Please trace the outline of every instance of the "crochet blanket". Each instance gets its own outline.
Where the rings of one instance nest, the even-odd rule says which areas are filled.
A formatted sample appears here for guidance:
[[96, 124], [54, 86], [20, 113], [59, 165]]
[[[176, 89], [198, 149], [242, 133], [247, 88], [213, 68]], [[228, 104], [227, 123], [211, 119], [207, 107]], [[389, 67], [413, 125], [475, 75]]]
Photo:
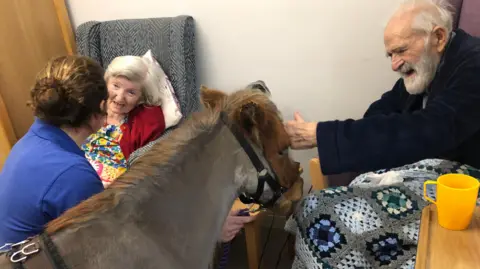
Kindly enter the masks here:
[[[296, 235], [295, 246], [296, 256], [292, 266], [293, 269], [351, 268], [414, 268], [421, 214], [421, 210], [428, 204], [423, 198], [423, 181], [428, 180], [436, 180], [440, 175], [448, 173], [463, 173], [480, 179], [480, 171], [472, 167], [449, 161], [434, 159], [428, 159], [413, 164], [387, 170], [381, 170], [360, 175], [347, 187], [337, 187], [313, 192], [304, 198], [295, 214], [287, 222], [285, 229]], [[430, 184], [427, 190], [429, 196], [435, 198], [435, 185], [430, 190]]]

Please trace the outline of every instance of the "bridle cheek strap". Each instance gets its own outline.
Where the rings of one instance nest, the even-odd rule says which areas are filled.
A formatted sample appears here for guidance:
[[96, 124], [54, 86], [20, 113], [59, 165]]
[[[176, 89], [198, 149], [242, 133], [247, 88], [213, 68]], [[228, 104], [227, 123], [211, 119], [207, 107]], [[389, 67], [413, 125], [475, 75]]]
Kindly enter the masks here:
[[[228, 124], [228, 116], [223, 110], [220, 114], [220, 118], [227, 127], [228, 125], [230, 130], [237, 140], [249, 158], [252, 164], [255, 168], [257, 172], [257, 176], [258, 180], [256, 193], [252, 195], [248, 195], [244, 193], [239, 196], [239, 198], [244, 204], [256, 203], [263, 207], [272, 207], [278, 199], [282, 196], [286, 189], [281, 186], [276, 179], [278, 178], [274, 172], [267, 170], [256, 153], [253, 148], [247, 140], [243, 135], [240, 130], [236, 124]], [[273, 197], [266, 203], [262, 203], [260, 200], [264, 190], [265, 183], [268, 184], [273, 193]]]

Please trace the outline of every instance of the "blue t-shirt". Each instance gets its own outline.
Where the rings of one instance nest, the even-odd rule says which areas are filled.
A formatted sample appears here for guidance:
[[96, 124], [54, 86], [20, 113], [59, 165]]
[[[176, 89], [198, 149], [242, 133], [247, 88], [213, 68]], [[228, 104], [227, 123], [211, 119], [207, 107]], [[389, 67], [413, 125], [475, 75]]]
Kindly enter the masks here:
[[13, 147], [0, 174], [0, 246], [6, 243], [14, 243], [40, 233], [48, 222], [58, 217], [66, 210], [104, 189], [100, 179], [85, 157], [84, 153], [72, 139], [64, 131], [37, 119], [26, 134]]

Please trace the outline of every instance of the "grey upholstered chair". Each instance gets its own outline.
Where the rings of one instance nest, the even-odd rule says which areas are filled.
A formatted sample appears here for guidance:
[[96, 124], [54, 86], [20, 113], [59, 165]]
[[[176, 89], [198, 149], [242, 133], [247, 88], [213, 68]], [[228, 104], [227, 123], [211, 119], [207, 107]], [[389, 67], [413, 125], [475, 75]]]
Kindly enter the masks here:
[[[90, 21], [79, 25], [76, 32], [77, 53], [93, 58], [106, 68], [115, 57], [125, 55], [143, 55], [150, 48], [171, 81], [181, 106], [182, 113], [185, 117], [200, 108], [199, 89], [196, 84], [195, 47], [195, 38], [194, 21], [191, 16], [177, 16], [160, 18], [115, 20], [102, 22]], [[170, 128], [161, 137], [133, 153], [128, 160], [130, 164], [150, 148], [156, 142], [168, 135], [172, 128]]]

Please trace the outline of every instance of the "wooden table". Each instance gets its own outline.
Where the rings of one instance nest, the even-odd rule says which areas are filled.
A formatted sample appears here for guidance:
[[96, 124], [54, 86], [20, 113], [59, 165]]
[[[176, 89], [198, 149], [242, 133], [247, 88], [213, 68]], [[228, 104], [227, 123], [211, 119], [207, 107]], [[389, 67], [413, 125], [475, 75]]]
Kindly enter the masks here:
[[421, 221], [415, 269], [439, 269], [443, 268], [454, 269], [459, 269], [480, 268], [480, 208], [477, 207], [473, 218], [469, 228], [462, 231], [454, 231], [446, 229], [440, 226], [437, 221], [437, 211], [435, 205], [429, 205], [423, 209]]

